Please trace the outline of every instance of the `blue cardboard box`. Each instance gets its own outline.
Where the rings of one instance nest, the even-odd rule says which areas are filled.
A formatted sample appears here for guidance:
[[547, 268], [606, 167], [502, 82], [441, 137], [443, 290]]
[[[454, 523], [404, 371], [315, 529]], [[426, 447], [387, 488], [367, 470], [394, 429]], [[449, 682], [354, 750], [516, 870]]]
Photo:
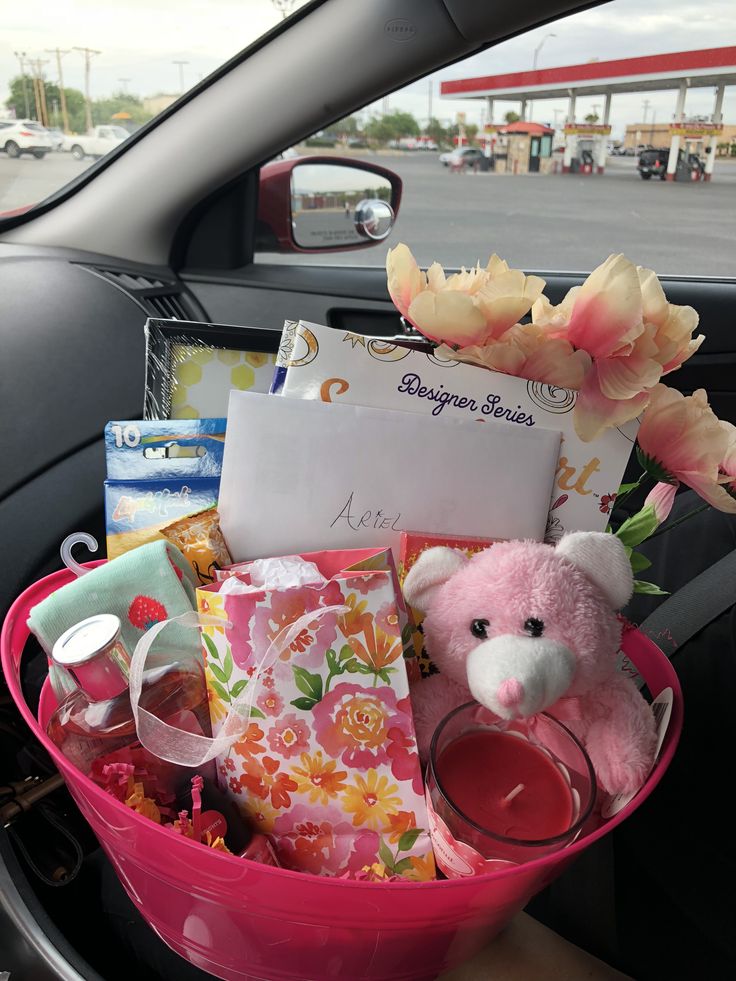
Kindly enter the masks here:
[[161, 537], [160, 530], [178, 519], [216, 505], [218, 499], [226, 423], [224, 418], [183, 420], [110, 421], [105, 428], [107, 475], [105, 483], [105, 503], [108, 558], [113, 558], [131, 549]]

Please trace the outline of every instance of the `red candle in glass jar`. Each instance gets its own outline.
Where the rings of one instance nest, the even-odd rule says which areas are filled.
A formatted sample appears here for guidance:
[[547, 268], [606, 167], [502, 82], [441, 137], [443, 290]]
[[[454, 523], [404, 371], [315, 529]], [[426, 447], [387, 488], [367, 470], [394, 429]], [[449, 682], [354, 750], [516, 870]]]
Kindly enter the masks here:
[[447, 796], [462, 813], [477, 825], [495, 834], [523, 841], [538, 841], [554, 837], [567, 831], [573, 821], [574, 807], [570, 785], [549, 755], [523, 738], [498, 731], [478, 730], [460, 735], [442, 751], [437, 761], [437, 773]]

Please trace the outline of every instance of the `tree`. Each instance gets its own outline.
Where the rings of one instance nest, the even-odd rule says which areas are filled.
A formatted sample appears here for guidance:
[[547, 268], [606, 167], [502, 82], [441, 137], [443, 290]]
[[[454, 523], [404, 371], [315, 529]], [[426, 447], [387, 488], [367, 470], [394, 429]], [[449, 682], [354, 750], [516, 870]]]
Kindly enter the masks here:
[[589, 112], [584, 118], [585, 122], [591, 124], [596, 124], [599, 120], [599, 115], [595, 112]]
[[329, 127], [329, 131], [337, 136], [352, 137], [357, 135], [360, 131], [360, 126], [357, 117], [351, 115], [338, 121]]
[[433, 117], [429, 121], [424, 131], [426, 135], [439, 145], [445, 143], [449, 142], [448, 131], [444, 128], [439, 120]]
[[507, 124], [511, 124], [520, 121], [520, 115], [513, 111], [509, 111], [504, 114], [504, 119]]
[[[33, 80], [29, 75], [25, 75], [25, 94], [23, 76], [19, 75], [10, 80], [10, 96], [4, 104], [14, 112], [16, 118], [21, 119], [26, 117], [26, 94], [28, 98], [29, 117], [36, 119], [37, 113], [33, 87]], [[85, 125], [84, 94], [77, 89], [64, 87], [64, 91], [70, 128], [74, 131], [83, 130]], [[56, 84], [44, 80], [45, 94], [49, 126], [62, 126], [60, 90]]]
[[[129, 93], [118, 92], [105, 99], [100, 99], [92, 101], [92, 118], [95, 125], [115, 123], [128, 123], [139, 126], [153, 118], [153, 113], [144, 109], [142, 101], [139, 97]], [[111, 117], [118, 113], [127, 113], [129, 118], [125, 120], [116, 120]]]
[[365, 128], [366, 135], [371, 139], [383, 144], [393, 140], [398, 140], [405, 137], [416, 137], [420, 135], [420, 126], [412, 114], [404, 112], [394, 112], [372, 120], [368, 124]]

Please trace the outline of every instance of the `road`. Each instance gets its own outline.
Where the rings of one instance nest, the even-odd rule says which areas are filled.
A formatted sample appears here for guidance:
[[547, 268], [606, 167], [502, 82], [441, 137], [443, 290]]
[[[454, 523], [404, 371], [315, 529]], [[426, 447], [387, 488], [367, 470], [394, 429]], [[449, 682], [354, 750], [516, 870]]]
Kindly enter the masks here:
[[[448, 266], [471, 265], [496, 251], [512, 264], [527, 270], [589, 270], [611, 252], [622, 251], [638, 264], [652, 267], [660, 274], [736, 276], [736, 160], [717, 160], [712, 183], [643, 181], [637, 176], [635, 158], [609, 158], [605, 176], [555, 175], [455, 174], [440, 165], [437, 153], [372, 154], [366, 150], [363, 156], [399, 173], [405, 185], [396, 227], [386, 242], [364, 250], [313, 255], [258, 256], [262, 261], [324, 263], [346, 265], [383, 265], [386, 247], [405, 241], [423, 266], [437, 260]], [[41, 160], [25, 157], [12, 161], [0, 153], [0, 212], [42, 199], [89, 167], [91, 161], [76, 162], [70, 155], [56, 153]]]
[[451, 173], [438, 162], [437, 153], [423, 153], [364, 156], [398, 173], [403, 179], [403, 196], [395, 229], [384, 243], [367, 250], [309, 256], [262, 256], [263, 261], [333, 263], [343, 265], [383, 265], [386, 247], [402, 241], [409, 245], [420, 263], [425, 266], [436, 259], [448, 267], [484, 263], [494, 251], [514, 265], [527, 270], [588, 271], [612, 252], [624, 252], [632, 261], [655, 269], [659, 274], [736, 276], [736, 161], [717, 161], [712, 183], [644, 181], [637, 175], [635, 158], [609, 158], [605, 176], [561, 175], [506, 175], [490, 173]]
[[0, 152], [0, 212], [17, 208], [42, 200], [64, 185], [70, 182], [94, 162], [91, 158], [81, 161], [75, 160], [70, 153], [57, 153], [49, 153], [44, 159], [39, 160], [27, 155], [14, 159], [7, 158], [6, 154]]

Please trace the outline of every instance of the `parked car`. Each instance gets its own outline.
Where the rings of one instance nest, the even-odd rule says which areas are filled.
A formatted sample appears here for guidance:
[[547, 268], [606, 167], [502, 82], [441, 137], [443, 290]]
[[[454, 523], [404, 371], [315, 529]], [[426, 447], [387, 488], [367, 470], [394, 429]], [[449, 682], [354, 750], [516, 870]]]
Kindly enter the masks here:
[[[479, 162], [484, 156], [483, 151], [477, 147], [462, 147], [451, 151], [448, 155], [443, 154], [439, 157], [445, 166], [452, 168], [461, 168], [471, 166]], [[441, 159], [446, 156], [446, 160]]]
[[50, 128], [46, 130], [51, 138], [54, 151], [61, 151], [64, 147], [64, 135], [63, 131], [57, 128]]
[[[637, 169], [642, 179], [648, 180], [654, 177], [665, 181], [670, 152], [668, 148], [660, 148], [656, 149], [646, 149], [640, 154]], [[696, 153], [687, 153], [687, 167], [692, 171], [697, 171], [701, 177], [704, 170], [704, 163]], [[679, 150], [679, 164], [685, 160], [685, 151]]]
[[28, 120], [0, 120], [0, 150], [4, 150], [8, 157], [16, 158], [23, 154], [31, 155], [41, 160], [54, 148], [52, 139], [47, 130], [39, 122]]
[[71, 153], [76, 159], [81, 160], [88, 156], [93, 157], [100, 157], [106, 154], [126, 140], [131, 134], [122, 127], [112, 125], [102, 126], [95, 127], [85, 135], [75, 134], [64, 138], [63, 148]]

